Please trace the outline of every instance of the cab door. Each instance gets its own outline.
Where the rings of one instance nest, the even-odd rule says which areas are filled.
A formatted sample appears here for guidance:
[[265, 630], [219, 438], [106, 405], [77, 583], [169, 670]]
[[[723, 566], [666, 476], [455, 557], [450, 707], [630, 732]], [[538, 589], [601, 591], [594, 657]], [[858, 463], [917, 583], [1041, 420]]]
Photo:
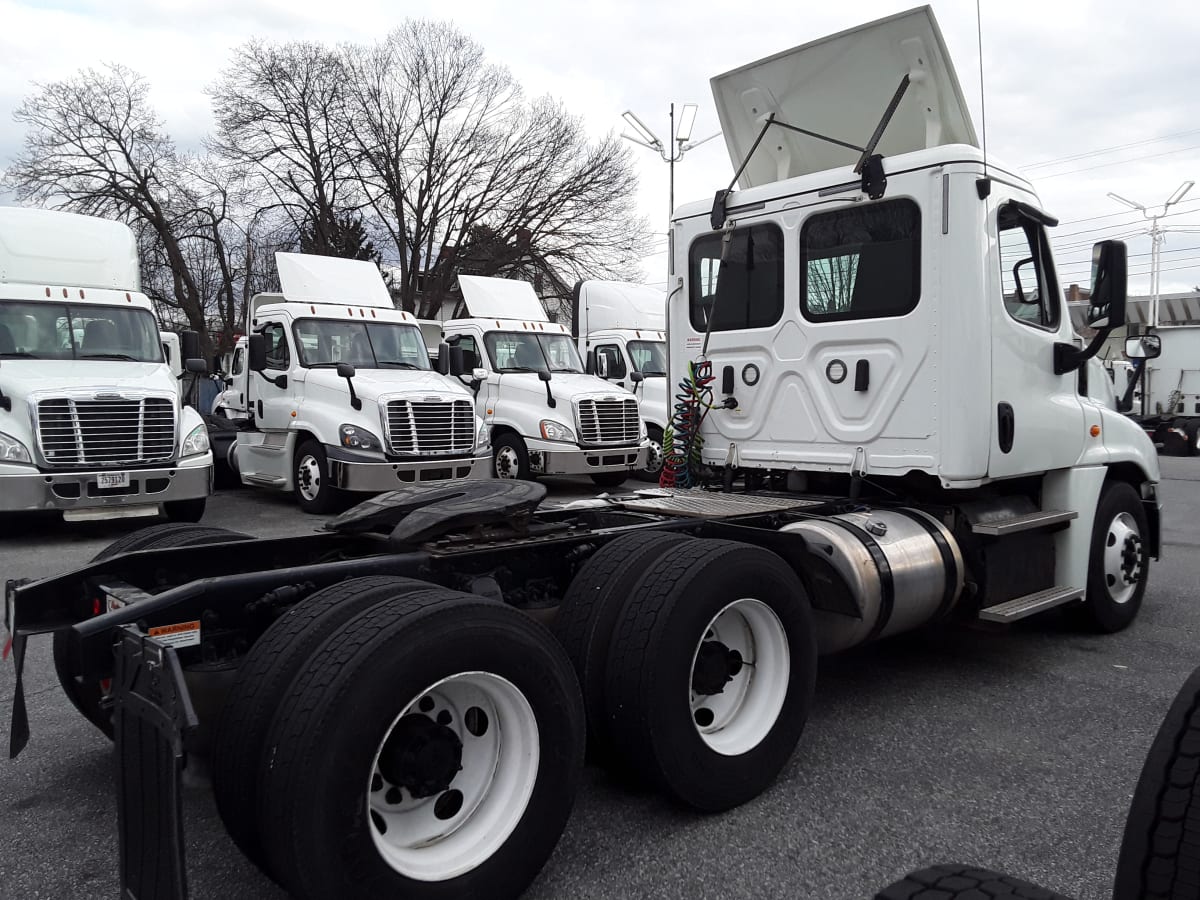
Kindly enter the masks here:
[[295, 386], [291, 383], [294, 355], [291, 348], [289, 330], [283, 321], [268, 321], [260, 329], [266, 345], [266, 368], [261, 372], [254, 373], [254, 415], [257, 427], [262, 431], [285, 431], [290, 427], [293, 413], [296, 409], [296, 400], [293, 393]]
[[989, 267], [992, 374], [991, 437], [988, 474], [995, 479], [1073, 466], [1084, 448], [1086, 422], [1078, 390], [1078, 372], [1054, 374], [1054, 344], [1077, 341], [1063, 306], [1045, 227], [1055, 221], [1026, 203], [1012, 198], [999, 198], [990, 214], [989, 231], [993, 239]]

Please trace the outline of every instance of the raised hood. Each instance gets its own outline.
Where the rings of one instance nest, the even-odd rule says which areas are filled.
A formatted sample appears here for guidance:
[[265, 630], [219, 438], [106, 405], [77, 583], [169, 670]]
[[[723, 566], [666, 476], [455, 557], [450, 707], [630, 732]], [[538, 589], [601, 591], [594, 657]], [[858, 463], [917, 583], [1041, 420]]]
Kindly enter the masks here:
[[[779, 121], [861, 147], [865, 147], [906, 73], [911, 82], [875, 150], [886, 157], [948, 144], [979, 145], [959, 82], [931, 8], [924, 6], [808, 43], [713, 78], [711, 84], [721, 126], [735, 172], [743, 162], [771, 112]], [[738, 181], [744, 189], [802, 175], [857, 164], [860, 153], [773, 125]]]
[[614, 281], [583, 281], [579, 288], [577, 329], [584, 328], [588, 333], [616, 329], [665, 331], [665, 292], [648, 286]]
[[275, 256], [282, 292], [288, 301], [345, 303], [360, 306], [393, 309], [394, 304], [377, 266], [373, 262], [315, 255], [277, 252]]
[[509, 319], [529, 321], [549, 321], [544, 308], [530, 284], [524, 281], [480, 276], [459, 275], [458, 280], [469, 315], [476, 318]]

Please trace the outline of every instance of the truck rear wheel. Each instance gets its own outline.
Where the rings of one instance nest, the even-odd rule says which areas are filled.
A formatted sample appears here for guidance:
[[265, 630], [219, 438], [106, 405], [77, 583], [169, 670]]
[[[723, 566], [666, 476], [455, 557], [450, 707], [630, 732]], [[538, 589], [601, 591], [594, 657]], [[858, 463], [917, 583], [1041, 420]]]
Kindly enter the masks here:
[[286, 610], [257, 640], [241, 664], [221, 712], [216, 731], [211, 763], [214, 793], [218, 811], [231, 838], [249, 859], [260, 863], [262, 856], [255, 823], [258, 795], [257, 768], [275, 710], [279, 707], [295, 676], [325, 639], [357, 614], [383, 600], [401, 597], [412, 590], [431, 587], [430, 583], [401, 577], [380, 576], [351, 579], [318, 591]]
[[330, 480], [327, 456], [323, 446], [318, 442], [312, 439], [303, 441], [298, 447], [295, 456], [294, 493], [300, 507], [304, 512], [312, 514], [325, 514], [335, 511], [341, 502], [343, 493], [333, 486]]
[[651, 564], [691, 539], [682, 533], [664, 531], [624, 535], [608, 543], [589, 558], [575, 576], [562, 600], [554, 626], [554, 633], [570, 659], [578, 677], [584, 700], [590, 749], [598, 756], [606, 757], [610, 754], [604, 722], [604, 669], [613, 632], [622, 609], [633, 588]]
[[[184, 523], [167, 523], [137, 530], [118, 539], [94, 556], [90, 562], [99, 562], [121, 554], [145, 550], [216, 543], [237, 540], [248, 540], [251, 536], [221, 528]], [[108, 685], [98, 680], [86, 680], [75, 674], [69, 656], [69, 637], [66, 630], [54, 632], [52, 652], [56, 675], [69, 702], [92, 724], [109, 738], [113, 737], [112, 710], [103, 704], [108, 692]]]
[[810, 606], [798, 577], [780, 557], [762, 548], [728, 541], [696, 540], [663, 555], [648, 567], [627, 601], [613, 637], [606, 666], [606, 722], [613, 744], [630, 769], [687, 805], [706, 811], [722, 811], [754, 798], [772, 782], [789, 759], [804, 727], [815, 686], [817, 650]]
[[437, 587], [378, 604], [335, 631], [303, 667], [275, 715], [260, 764], [259, 831], [272, 873], [297, 897], [516, 898], [530, 884], [554, 848], [568, 818], [581, 773], [584, 727], [578, 688], [567, 657], [544, 628], [513, 608]]
[[526, 480], [530, 478], [528, 451], [524, 441], [519, 435], [509, 432], [503, 434], [494, 440], [493, 446], [494, 473], [496, 478]]
[[639, 480], [656, 484], [659, 482], [663, 464], [663, 441], [664, 437], [663, 430], [655, 425], [647, 425], [647, 433], [650, 444], [650, 449], [646, 467], [635, 472], [634, 476]]
[[1072, 611], [1081, 625], [1103, 633], [1111, 633], [1122, 630], [1132, 622], [1140, 610], [1148, 578], [1149, 558], [1146, 545], [1147, 519], [1138, 493], [1127, 483], [1109, 481], [1102, 489], [1093, 528], [1086, 599]]
[[1138, 782], [1127, 819], [1118, 862], [1113, 895], [1115, 899], [1136, 898], [1155, 900], [1181, 896], [1196, 896], [1200, 875], [1200, 749], [1200, 669], [1196, 669], [1179, 691], [1153, 741]]

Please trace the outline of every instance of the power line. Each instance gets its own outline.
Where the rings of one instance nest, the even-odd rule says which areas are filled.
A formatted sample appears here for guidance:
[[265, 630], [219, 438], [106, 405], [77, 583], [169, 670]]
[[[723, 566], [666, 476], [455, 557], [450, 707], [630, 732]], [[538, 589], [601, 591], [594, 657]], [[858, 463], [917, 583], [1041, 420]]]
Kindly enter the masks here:
[[1109, 167], [1129, 164], [1162, 157], [1190, 150], [1200, 149], [1200, 145], [1191, 145], [1172, 150], [1131, 159], [1117, 161], [1079, 169], [1073, 169], [1047, 175], [1039, 176], [1038, 180], [1042, 181], [1067, 175], [1087, 172]]
[[[1120, 211], [1072, 220], [1060, 221], [1059, 226], [1074, 224], [1090, 221], [1119, 216], [1126, 216], [1132, 213], [1127, 210], [1120, 210]], [[1200, 198], [1183, 201], [1177, 204], [1177, 206], [1183, 206], [1198, 203], [1200, 203]]]
[[1107, 154], [1113, 152], [1152, 143], [1161, 142], [1195, 134], [1200, 134], [1200, 129], [1195, 129], [1162, 136], [1104, 148], [1100, 148], [1075, 154], [1028, 164], [1021, 167], [1026, 170], [1050, 166], [1062, 162], [1068, 162]]

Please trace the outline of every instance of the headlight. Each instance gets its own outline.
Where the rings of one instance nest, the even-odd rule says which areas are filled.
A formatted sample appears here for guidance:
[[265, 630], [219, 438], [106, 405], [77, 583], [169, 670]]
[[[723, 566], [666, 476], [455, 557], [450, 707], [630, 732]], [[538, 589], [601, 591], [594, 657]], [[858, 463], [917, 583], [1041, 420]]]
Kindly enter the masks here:
[[10, 435], [0, 432], [0, 462], [6, 462], [32, 464], [32, 458], [25, 445]]
[[373, 434], [365, 429], [354, 425], [344, 424], [339, 427], [340, 443], [345, 448], [362, 452], [382, 452], [382, 445], [380, 440]]
[[206, 425], [201, 425], [194, 428], [188, 435], [182, 444], [181, 457], [187, 457], [202, 454], [208, 452], [210, 448], [210, 444]]
[[639, 440], [645, 440], [648, 436], [648, 431], [647, 426], [645, 420], [639, 419]]
[[575, 442], [575, 436], [571, 428], [561, 423], [551, 420], [542, 420], [540, 423], [540, 430], [543, 438], [554, 441], [571, 442]]
[[490, 451], [491, 447], [490, 434], [491, 430], [491, 426], [477, 417], [478, 425], [476, 447], [478, 451]]

